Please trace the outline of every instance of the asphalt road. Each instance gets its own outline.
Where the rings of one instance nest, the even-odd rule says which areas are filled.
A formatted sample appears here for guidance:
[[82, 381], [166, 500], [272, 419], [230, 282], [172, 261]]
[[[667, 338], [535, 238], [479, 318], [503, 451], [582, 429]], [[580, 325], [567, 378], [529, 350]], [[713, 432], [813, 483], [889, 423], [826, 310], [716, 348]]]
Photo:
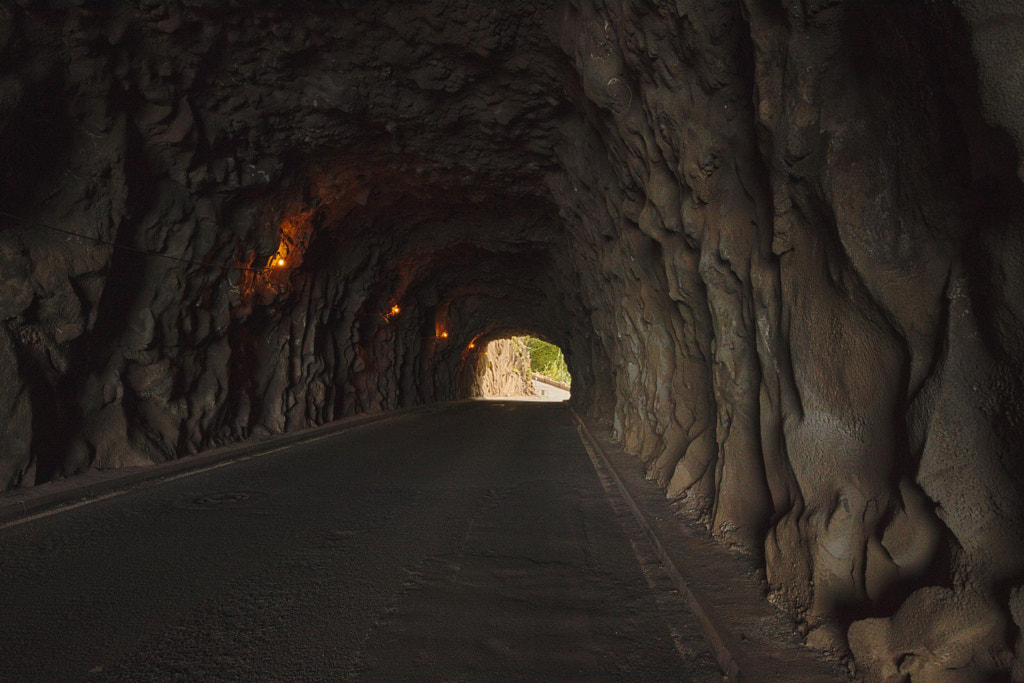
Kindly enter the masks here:
[[582, 446], [567, 408], [561, 404], [505, 401], [450, 404], [428, 415], [406, 415], [279, 452], [160, 483], [0, 530], [0, 680], [9, 681], [299, 681], [721, 681], [721, 677], [698, 630], [630, 528], [628, 517], [606, 494]]

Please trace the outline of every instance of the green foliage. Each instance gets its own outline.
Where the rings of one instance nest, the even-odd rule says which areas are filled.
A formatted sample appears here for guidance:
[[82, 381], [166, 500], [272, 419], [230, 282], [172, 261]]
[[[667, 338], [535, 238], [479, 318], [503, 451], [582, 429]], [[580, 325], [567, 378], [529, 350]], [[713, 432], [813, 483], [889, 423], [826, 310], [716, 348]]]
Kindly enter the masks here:
[[566, 365], [562, 351], [559, 347], [534, 337], [520, 338], [529, 350], [531, 362], [531, 371], [543, 375], [551, 379], [571, 385], [571, 376]]

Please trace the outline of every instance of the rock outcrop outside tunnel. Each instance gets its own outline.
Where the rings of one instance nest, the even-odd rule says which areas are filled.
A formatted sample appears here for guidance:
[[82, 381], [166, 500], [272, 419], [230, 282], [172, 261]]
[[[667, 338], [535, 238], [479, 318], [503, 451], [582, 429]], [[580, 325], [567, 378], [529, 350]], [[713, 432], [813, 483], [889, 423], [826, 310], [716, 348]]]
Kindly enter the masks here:
[[483, 353], [479, 356], [472, 395], [484, 398], [513, 397], [527, 397], [535, 395], [529, 350], [522, 340], [514, 338], [494, 340], [488, 343]]
[[868, 680], [1024, 680], [1024, 468], [1021, 464], [1024, 328], [1021, 64], [1024, 12], [998, 0], [956, 3], [800, 2], [788, 0], [670, 3], [555, 2], [295, 3], [244, 7], [194, 1], [56, 4], [0, 3], [0, 487], [26, 486], [85, 470], [172, 459], [229, 441], [470, 394], [483, 342], [531, 330], [562, 347], [573, 375], [573, 405], [609, 425], [687, 515], [702, 520], [718, 539], [762, 558], [772, 599], [801, 619], [810, 645], [847, 654]]

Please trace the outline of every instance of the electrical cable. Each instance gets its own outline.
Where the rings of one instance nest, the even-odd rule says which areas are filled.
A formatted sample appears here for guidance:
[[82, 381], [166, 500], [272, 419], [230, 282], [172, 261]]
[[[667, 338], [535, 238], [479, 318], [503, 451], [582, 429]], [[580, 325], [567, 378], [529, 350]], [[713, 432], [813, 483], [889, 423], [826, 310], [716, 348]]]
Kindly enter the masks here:
[[115, 243], [101, 238], [84, 235], [41, 222], [37, 220], [29, 219], [0, 210], [0, 215], [24, 224], [33, 225], [70, 236], [90, 241], [115, 248], [140, 254], [162, 258], [179, 262], [211, 268], [229, 269], [236, 268], [241, 271], [258, 272], [265, 272], [269, 268], [258, 268], [234, 265], [217, 264], [184, 258]]

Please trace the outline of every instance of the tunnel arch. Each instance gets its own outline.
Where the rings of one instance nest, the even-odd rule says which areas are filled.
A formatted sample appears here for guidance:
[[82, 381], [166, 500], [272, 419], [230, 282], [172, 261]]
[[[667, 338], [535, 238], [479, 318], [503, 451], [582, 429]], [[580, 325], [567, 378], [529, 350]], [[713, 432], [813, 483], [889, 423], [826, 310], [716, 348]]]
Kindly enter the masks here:
[[1024, 298], [1018, 276], [1024, 257], [1024, 135], [1019, 68], [1024, 16], [999, 0], [964, 3], [763, 0], [643, 5], [596, 0], [490, 3], [419, 3], [305, 2], [244, 4], [171, 0], [146, 3], [52, 3], [45, 11], [0, 1], [0, 276], [0, 487], [24, 487], [95, 468], [162, 462], [231, 441], [323, 424], [339, 417], [457, 398], [463, 345], [497, 329], [534, 331], [564, 349], [573, 369], [573, 407], [611, 430], [685, 513], [763, 564], [773, 596], [802, 620], [811, 645], [849, 654], [872, 674], [944, 677], [946, 670], [1021, 676], [1024, 647], [1024, 479], [1018, 457], [1024, 431]]

